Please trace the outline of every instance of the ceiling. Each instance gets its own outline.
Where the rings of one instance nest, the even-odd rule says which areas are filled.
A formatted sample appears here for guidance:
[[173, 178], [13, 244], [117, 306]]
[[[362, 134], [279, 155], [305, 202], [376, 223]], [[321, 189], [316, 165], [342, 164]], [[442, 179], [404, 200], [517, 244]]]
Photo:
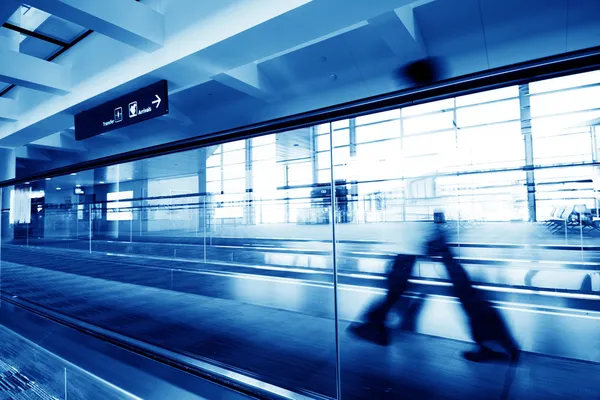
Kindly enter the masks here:
[[[448, 78], [600, 45], [600, 0], [314, 0], [226, 0], [217, 1], [177, 0], [105, 0], [101, 2], [82, 2], [75, 0], [30, 0], [28, 8], [13, 0], [1, 1], [0, 18], [7, 22], [0, 30], [0, 54], [5, 61], [0, 66], [0, 147], [15, 148], [20, 175], [176, 140], [193, 137], [409, 87], [409, 82], [398, 79], [395, 69], [411, 61], [428, 56], [443, 58]], [[161, 79], [169, 81], [169, 115], [78, 142], [74, 140], [74, 114]]]

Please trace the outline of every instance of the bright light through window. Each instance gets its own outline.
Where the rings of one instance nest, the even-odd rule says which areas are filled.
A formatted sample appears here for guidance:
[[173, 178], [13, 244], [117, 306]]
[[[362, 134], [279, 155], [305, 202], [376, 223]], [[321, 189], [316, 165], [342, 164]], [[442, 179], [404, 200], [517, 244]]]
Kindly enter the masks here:
[[29, 224], [31, 220], [31, 196], [30, 189], [18, 189], [10, 191], [10, 203], [9, 222], [12, 224], [18, 223], [23, 224]]
[[126, 191], [122, 192], [116, 192], [108, 193], [107, 196], [108, 203], [107, 204], [107, 221], [118, 221], [129, 220], [129, 221], [133, 219], [132, 206], [132, 201], [123, 201], [126, 200], [131, 200], [133, 197], [133, 191]]

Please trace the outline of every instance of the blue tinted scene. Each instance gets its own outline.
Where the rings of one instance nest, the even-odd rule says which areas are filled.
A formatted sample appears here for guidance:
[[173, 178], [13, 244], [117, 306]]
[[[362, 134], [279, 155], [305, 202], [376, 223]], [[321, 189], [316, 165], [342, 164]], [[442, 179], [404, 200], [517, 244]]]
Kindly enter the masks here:
[[[191, 1], [109, 1], [99, 8], [66, 0], [30, 1], [31, 5], [0, 6], [0, 52], [23, 72], [0, 69], [0, 161], [0, 399], [491, 399], [600, 399], [600, 71], [588, 65], [548, 76], [515, 77], [486, 88], [461, 83], [450, 91], [444, 85], [517, 64], [515, 71], [532, 67], [519, 64], [600, 45], [598, 7], [594, 1], [418, 1], [227, 1], [220, 5]], [[286, 121], [276, 119], [341, 104], [337, 116]], [[144, 102], [129, 94], [159, 81], [164, 93], [145, 92]], [[380, 106], [366, 104], [339, 118], [347, 104], [367, 98]], [[395, 105], [378, 103], [369, 96], [397, 93]], [[81, 118], [104, 133], [77, 132]], [[110, 110], [106, 121], [91, 118], [97, 105]], [[94, 59], [112, 45], [115, 61]], [[27, 67], [44, 72], [29, 78]]]

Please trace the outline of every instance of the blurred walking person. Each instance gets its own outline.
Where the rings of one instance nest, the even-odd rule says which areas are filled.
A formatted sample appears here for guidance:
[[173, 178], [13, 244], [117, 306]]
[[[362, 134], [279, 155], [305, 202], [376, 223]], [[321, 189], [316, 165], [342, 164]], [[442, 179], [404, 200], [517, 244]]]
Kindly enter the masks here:
[[[464, 357], [471, 361], [480, 362], [495, 360], [514, 360], [518, 355], [519, 349], [517, 344], [504, 321], [496, 309], [482, 296], [481, 292], [472, 286], [465, 270], [459, 262], [454, 258], [445, 233], [442, 227], [445, 222], [444, 212], [436, 212], [434, 217], [435, 227], [430, 238], [426, 243], [426, 255], [440, 257], [454, 286], [454, 291], [468, 317], [472, 337], [477, 345], [477, 350], [464, 352]], [[385, 299], [373, 305], [366, 314], [366, 323], [353, 323], [349, 328], [349, 332], [361, 338], [377, 344], [386, 346], [390, 344], [390, 334], [389, 329], [386, 325], [386, 320], [389, 313], [401, 300], [406, 303], [408, 299], [402, 297], [407, 288], [409, 278], [417, 259], [416, 255], [399, 254], [395, 258], [387, 281], [388, 289]], [[406, 310], [406, 304], [402, 309]]]

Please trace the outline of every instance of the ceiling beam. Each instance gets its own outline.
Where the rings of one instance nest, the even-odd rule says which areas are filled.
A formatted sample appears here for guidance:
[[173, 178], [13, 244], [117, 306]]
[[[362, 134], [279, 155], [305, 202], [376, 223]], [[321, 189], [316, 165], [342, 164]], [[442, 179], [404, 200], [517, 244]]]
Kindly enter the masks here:
[[273, 87], [268, 78], [256, 63], [252, 63], [239, 67], [226, 73], [222, 73], [215, 76], [212, 79], [222, 84], [253, 97], [260, 99], [268, 103], [274, 102], [280, 99], [275, 88]]
[[21, 5], [21, 1], [11, 0], [2, 0], [0, 3], [0, 24], [1, 24], [9, 20], [10, 17], [19, 9]]
[[[223, 73], [299, 46], [310, 44], [321, 38], [327, 38], [333, 32], [339, 32], [390, 10], [409, 4], [413, 0], [357, 0], [350, 2], [342, 0], [247, 0], [242, 2], [231, 2], [225, 9], [198, 21], [173, 34], [166, 45], [152, 54], [139, 53], [127, 60], [126, 67], [116, 59], [113, 66], [81, 83], [73, 94], [46, 103], [41, 107], [36, 107], [23, 114], [17, 122], [0, 127], [0, 144], [5, 145], [30, 127], [42, 127], [45, 120], [55, 120], [55, 114], [63, 112], [74, 113], [73, 108], [91, 98], [102, 95], [119, 86], [124, 87], [140, 76], [162, 76], [164, 68], [187, 57], [216, 67], [209, 73], [192, 74], [181, 80], [180, 89], [188, 88], [207, 81], [219, 72]], [[37, 4], [70, 5], [77, 8], [78, 0], [32, 0]], [[100, 4], [102, 9], [110, 9], [109, 5], [131, 3], [112, 0], [108, 3], [92, 0], [80, 1], [87, 6], [91, 3]], [[168, 15], [170, 19], [178, 16], [177, 12], [184, 14], [195, 13], [187, 9], [174, 8]], [[180, 0], [185, 3], [196, 4], [196, 2]], [[31, 135], [30, 140], [40, 139]], [[306, 22], [311, 21], [310, 27]]]
[[13, 122], [17, 120], [18, 112], [17, 101], [9, 98], [0, 97], [0, 121], [4, 121]]
[[161, 117], [170, 123], [174, 123], [178, 125], [186, 127], [191, 126], [194, 124], [193, 120], [185, 114], [177, 107], [171, 102], [169, 105], [169, 113]]
[[413, 39], [418, 46], [422, 49], [426, 49], [420, 27], [417, 20], [415, 16], [415, 8], [435, 1], [437, 0], [416, 0], [416, 1], [396, 9], [394, 11], [397, 16]]
[[[71, 94], [45, 103], [38, 107], [32, 107], [22, 114], [17, 122], [0, 126], [0, 145], [5, 146], [23, 145], [73, 125], [72, 116], [76, 111], [74, 107], [97, 96], [102, 96], [116, 88], [126, 86], [139, 77], [150, 74], [159, 77], [163, 68], [188, 57], [193, 57], [199, 52], [215, 46], [219, 46], [224, 41], [267, 22], [271, 19], [280, 17], [291, 10], [306, 4], [309, 0], [247, 0], [243, 2], [233, 2], [224, 10], [214, 15], [208, 15], [204, 20], [197, 10], [181, 9], [179, 13], [197, 15], [198, 22], [169, 37], [168, 44], [151, 54], [139, 52], [127, 60], [127, 67], [123, 68], [122, 60], [116, 60], [109, 53], [105, 55], [113, 61], [112, 66], [82, 82]], [[196, 0], [179, 0], [173, 4], [187, 3], [191, 6], [199, 4]], [[218, 72], [212, 69], [211, 74], [205, 74], [204, 83]], [[60, 114], [71, 113], [71, 122], [66, 121]], [[222, 70], [227, 71], [251, 61], [246, 61]], [[63, 123], [59, 129], [48, 129], [48, 125], [54, 126]], [[170, 18], [179, 18], [176, 12], [170, 14]], [[107, 3], [93, 1], [105, 7]], [[124, 1], [117, 4], [133, 3]], [[54, 3], [58, 0], [47, 0]], [[131, 90], [136, 88], [133, 84]]]
[[[200, 51], [193, 55], [194, 60], [200, 64], [216, 66], [224, 73], [248, 64], [260, 64], [366, 26], [369, 20], [388, 11], [413, 3], [415, 0], [355, 0], [351, 2], [344, 0], [313, 0], [301, 6], [291, 10], [284, 14], [221, 42], [216, 45]], [[208, 77], [198, 74], [186, 84], [178, 86], [177, 91], [182, 91], [206, 82]], [[310, 21], [310, 27], [306, 26], [306, 21]], [[281, 34], [273, 35], [273, 31]]]
[[[15, 178], [16, 168], [17, 159], [15, 155], [15, 150], [12, 148], [6, 148], [0, 147], [0, 160], [1, 164], [0, 169], [0, 181], [2, 181]], [[0, 203], [2, 202], [2, 198], [1, 187], [0, 190]]]
[[147, 52], [152, 52], [162, 47], [165, 39], [165, 23], [164, 16], [147, 5], [134, 1], [112, 0], [28, 0], [28, 4], [57, 16], [134, 47]]
[[44, 150], [40, 148], [34, 148], [27, 146], [23, 146], [15, 149], [15, 154], [17, 158], [29, 159], [31, 160], [47, 162], [52, 161], [52, 158], [48, 156]]
[[69, 93], [71, 86], [71, 70], [67, 67], [24, 54], [9, 50], [0, 48], [0, 81], [28, 88], [53, 94], [62, 95]]
[[31, 147], [44, 148], [68, 152], [86, 152], [87, 148], [80, 142], [74, 140], [68, 133], [64, 132], [59, 132], [35, 141], [28, 145]]
[[416, 0], [386, 13], [377, 16], [369, 21], [369, 26], [374, 29], [395, 55], [404, 60], [410, 60], [427, 57], [427, 48], [424, 41], [418, 21], [415, 15], [415, 9], [420, 6], [427, 4], [436, 0]]

